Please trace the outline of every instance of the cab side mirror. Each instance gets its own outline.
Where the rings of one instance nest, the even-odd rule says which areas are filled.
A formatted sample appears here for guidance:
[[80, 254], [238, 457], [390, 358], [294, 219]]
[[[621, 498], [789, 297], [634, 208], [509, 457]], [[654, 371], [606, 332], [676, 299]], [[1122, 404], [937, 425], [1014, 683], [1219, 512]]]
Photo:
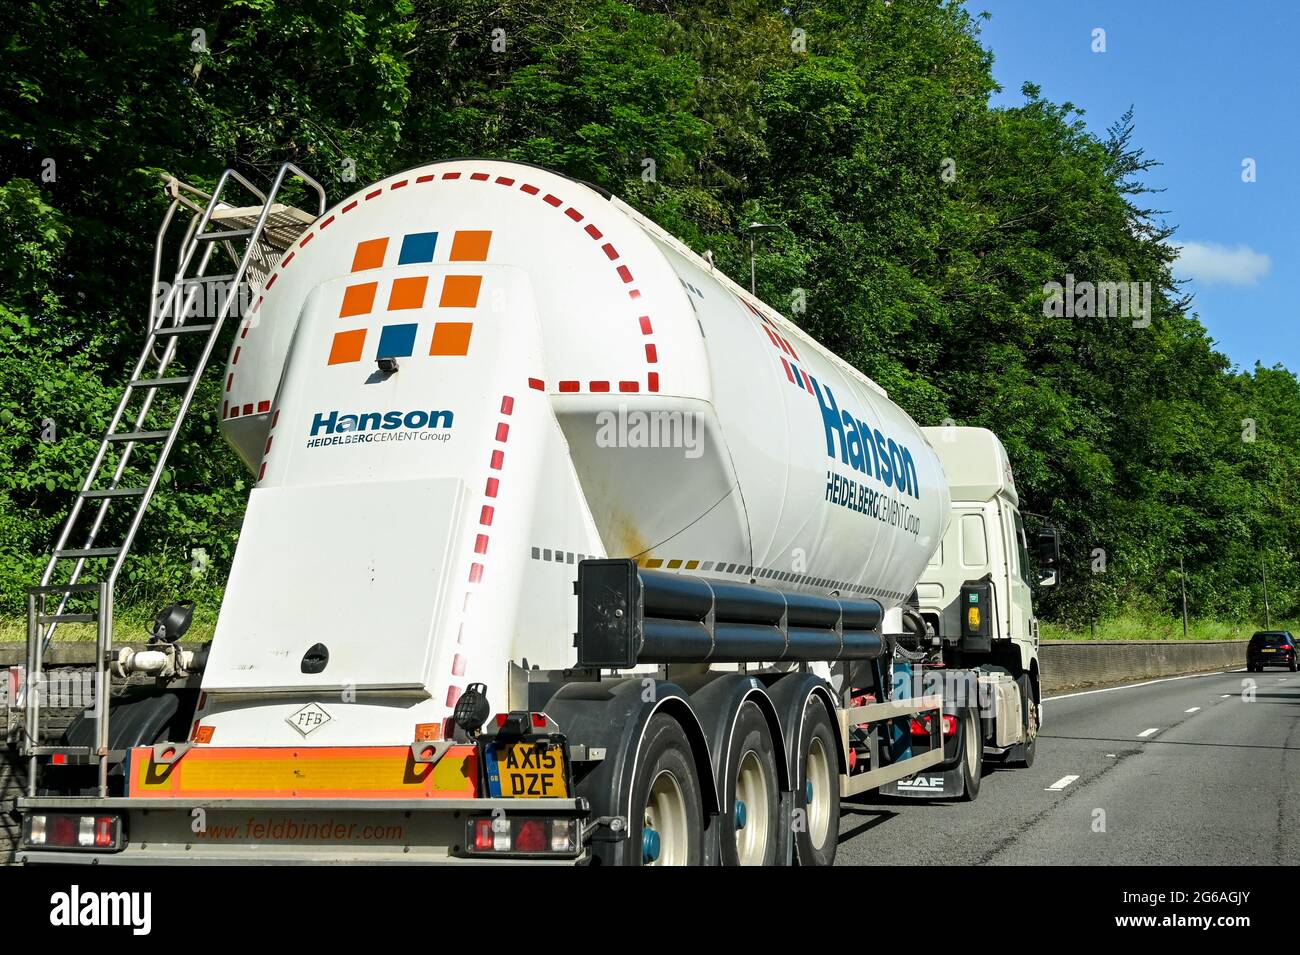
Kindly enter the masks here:
[[1034, 537], [1034, 552], [1039, 566], [1043, 571], [1043, 575], [1038, 582], [1039, 587], [1054, 587], [1059, 581], [1060, 547], [1060, 533], [1057, 528], [1048, 526], [1036, 531]]

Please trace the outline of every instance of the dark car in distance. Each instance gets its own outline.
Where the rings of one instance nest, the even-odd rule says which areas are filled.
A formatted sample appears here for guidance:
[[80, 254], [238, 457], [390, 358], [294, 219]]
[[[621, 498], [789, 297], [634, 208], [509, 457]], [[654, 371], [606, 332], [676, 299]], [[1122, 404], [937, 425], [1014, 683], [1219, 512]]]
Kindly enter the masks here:
[[1289, 631], [1262, 631], [1254, 634], [1250, 640], [1247, 649], [1247, 671], [1258, 672], [1263, 670], [1265, 666], [1283, 666], [1294, 672], [1298, 670], [1297, 641]]

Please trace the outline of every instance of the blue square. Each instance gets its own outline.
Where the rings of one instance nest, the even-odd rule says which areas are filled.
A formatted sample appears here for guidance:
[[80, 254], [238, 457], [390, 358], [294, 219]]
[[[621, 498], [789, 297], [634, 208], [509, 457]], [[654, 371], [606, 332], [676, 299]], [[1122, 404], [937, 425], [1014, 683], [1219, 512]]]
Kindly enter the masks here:
[[418, 328], [418, 323], [397, 325], [387, 325], [382, 328], [381, 335], [376, 358], [397, 357], [407, 357], [413, 354], [414, 344]]
[[407, 234], [404, 238], [398, 261], [399, 265], [415, 263], [429, 263], [433, 261], [438, 233], [433, 232]]

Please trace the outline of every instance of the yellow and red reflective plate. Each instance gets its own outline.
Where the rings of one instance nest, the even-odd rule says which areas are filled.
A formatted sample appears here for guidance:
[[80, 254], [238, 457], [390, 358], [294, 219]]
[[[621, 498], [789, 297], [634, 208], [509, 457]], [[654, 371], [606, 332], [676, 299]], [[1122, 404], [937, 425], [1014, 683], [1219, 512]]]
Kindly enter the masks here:
[[151, 747], [132, 748], [129, 793], [131, 797], [178, 798], [464, 798], [476, 796], [478, 755], [473, 745], [452, 746], [437, 763], [415, 762], [408, 746], [344, 747], [193, 747], [172, 764], [154, 763]]

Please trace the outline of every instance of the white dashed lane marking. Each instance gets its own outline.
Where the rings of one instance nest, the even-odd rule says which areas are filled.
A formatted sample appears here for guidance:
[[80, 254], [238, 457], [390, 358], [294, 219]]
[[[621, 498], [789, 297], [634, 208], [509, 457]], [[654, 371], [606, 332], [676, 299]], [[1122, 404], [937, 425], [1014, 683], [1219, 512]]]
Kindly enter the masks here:
[[1145, 730], [1138, 734], [1138, 738], [1147, 738], [1160, 731], [1158, 727], [1153, 727]]
[[1046, 789], [1044, 791], [1062, 791], [1078, 779], [1079, 775], [1066, 775]]
[[1200, 710], [1202, 707], [1192, 707], [1184, 711], [1184, 712], [1188, 714], [1194, 713]]

